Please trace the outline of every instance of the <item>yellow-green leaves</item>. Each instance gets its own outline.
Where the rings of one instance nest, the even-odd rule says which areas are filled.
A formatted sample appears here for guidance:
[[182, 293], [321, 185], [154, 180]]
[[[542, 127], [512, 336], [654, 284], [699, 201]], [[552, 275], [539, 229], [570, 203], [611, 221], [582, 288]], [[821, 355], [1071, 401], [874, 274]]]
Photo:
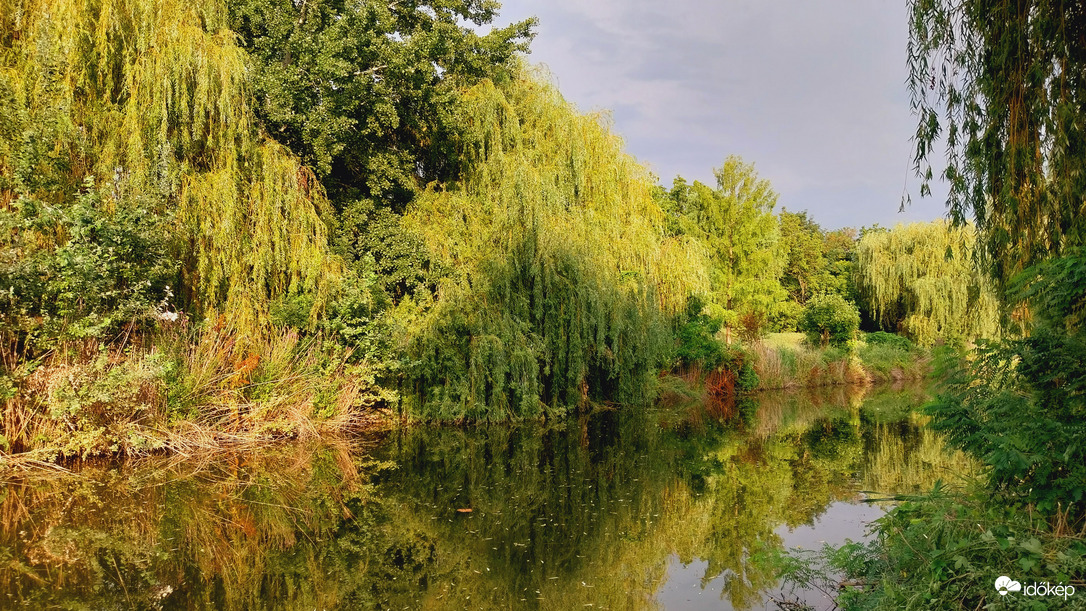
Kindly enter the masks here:
[[922, 345], [932, 345], [936, 340], [962, 341], [995, 335], [999, 328], [998, 303], [987, 279], [975, 266], [976, 232], [969, 226], [954, 229], [946, 220], [898, 226], [888, 231], [870, 231], [861, 238], [856, 249], [856, 277], [857, 289], [877, 321], [885, 328], [903, 333]]
[[176, 255], [184, 262], [184, 289], [190, 310], [226, 312], [247, 333], [266, 324], [268, 303], [282, 295], [305, 290], [318, 294], [314, 315], [338, 275], [338, 263], [328, 255], [324, 226], [318, 214], [326, 199], [311, 174], [291, 153], [258, 132], [250, 105], [246, 55], [226, 26], [225, 6], [218, 0], [10, 0], [5, 3], [0, 64], [9, 130], [0, 131], [0, 169], [13, 178], [0, 183], [0, 202], [24, 196], [63, 204], [89, 174], [96, 178], [106, 209], [127, 196], [152, 197], [164, 207], [177, 208], [183, 247]]
[[622, 142], [599, 116], [578, 114], [550, 85], [523, 74], [506, 89], [485, 81], [465, 93], [462, 112], [467, 130], [464, 179], [443, 189], [433, 187], [412, 204], [404, 224], [424, 237], [434, 255], [453, 271], [438, 289], [438, 303], [414, 326], [410, 351], [417, 366], [412, 373], [416, 404], [430, 415], [448, 418], [481, 418], [536, 415], [544, 407], [556, 411], [592, 399], [639, 400], [667, 351], [663, 313], [679, 312], [690, 294], [701, 291], [707, 282], [700, 252], [687, 241], [663, 235], [663, 213], [652, 196], [653, 179], [647, 170], [622, 151]]
[[763, 322], [777, 304], [788, 297], [779, 283], [788, 252], [782, 252], [778, 219], [772, 213], [778, 197], [767, 180], [759, 177], [752, 164], [745, 163], [739, 157], [729, 156], [720, 168], [714, 170], [717, 182], [715, 189], [698, 182], [689, 186], [681, 179], [677, 179], [669, 197], [677, 202], [678, 232], [700, 243], [709, 260], [710, 280], [710, 308], [730, 327], [736, 326], [741, 315], [748, 315]]

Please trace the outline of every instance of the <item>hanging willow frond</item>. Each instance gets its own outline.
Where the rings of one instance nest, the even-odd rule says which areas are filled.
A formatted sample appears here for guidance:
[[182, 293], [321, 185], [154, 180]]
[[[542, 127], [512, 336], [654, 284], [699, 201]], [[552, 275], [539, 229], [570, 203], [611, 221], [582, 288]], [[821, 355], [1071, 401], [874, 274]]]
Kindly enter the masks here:
[[981, 259], [1000, 288], [1021, 270], [1080, 244], [1086, 236], [1086, 120], [1086, 8], [1082, 3], [1059, 0], [910, 0], [909, 80], [913, 108], [917, 117], [915, 169], [923, 181], [921, 193], [928, 192], [932, 174], [932, 157], [944, 158], [940, 145], [946, 143], [944, 178], [949, 186], [947, 205], [950, 217], [960, 224], [971, 216], [981, 234]]
[[506, 90], [486, 81], [465, 92], [463, 114], [469, 133], [462, 153], [468, 161], [463, 179], [445, 190], [431, 189], [413, 203], [405, 220], [456, 273], [441, 287], [439, 304], [420, 325], [412, 350], [421, 364], [415, 373], [417, 402], [433, 415], [453, 418], [527, 416], [539, 413], [541, 402], [559, 409], [590, 397], [633, 401], [643, 396], [647, 380], [667, 349], [664, 315], [681, 311], [691, 293], [705, 292], [708, 284], [703, 255], [692, 242], [666, 238], [663, 232], [664, 215], [652, 196], [653, 180], [648, 171], [622, 150], [622, 142], [599, 115], [581, 115], [548, 84], [523, 72]]
[[885, 328], [902, 332], [923, 345], [931, 345], [937, 340], [968, 340], [978, 337], [993, 337], [999, 332], [999, 305], [989, 279], [974, 266], [978, 235], [971, 225], [956, 227], [941, 221], [896, 226], [893, 230], [867, 232], [857, 244], [855, 269], [857, 288], [878, 322]]
[[226, 26], [226, 10], [221, 0], [4, 0], [0, 24], [0, 96], [12, 103], [3, 110], [7, 130], [0, 131], [0, 193], [55, 202], [65, 202], [89, 174], [105, 187], [105, 206], [115, 205], [127, 194], [156, 197], [162, 206], [176, 206], [188, 251], [181, 253], [191, 306], [204, 312], [219, 311], [229, 314], [243, 330], [255, 331], [265, 323], [268, 304], [278, 296], [307, 290], [316, 294], [315, 317], [339, 274], [339, 263], [329, 255], [320, 210], [327, 200], [310, 173], [290, 152], [257, 131], [248, 99], [246, 56]]

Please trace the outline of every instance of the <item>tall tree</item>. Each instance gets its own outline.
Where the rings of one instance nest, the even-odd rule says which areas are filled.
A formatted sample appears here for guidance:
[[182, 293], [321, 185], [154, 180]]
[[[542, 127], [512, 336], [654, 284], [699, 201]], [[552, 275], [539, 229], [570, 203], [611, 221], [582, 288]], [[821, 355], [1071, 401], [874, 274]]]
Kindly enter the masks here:
[[804, 305], [812, 294], [826, 291], [826, 262], [824, 236], [819, 225], [810, 219], [806, 211], [798, 213], [790, 212], [785, 209], [780, 214], [781, 246], [787, 257], [781, 282], [792, 298], [800, 305]]
[[321, 0], [228, 0], [231, 27], [252, 61], [251, 84], [255, 110], [268, 132], [296, 152], [322, 179], [333, 201], [338, 204], [369, 197], [399, 212], [420, 188], [432, 181], [453, 179], [459, 169], [458, 138], [463, 124], [458, 111], [460, 90], [484, 78], [507, 81], [517, 52], [526, 51], [534, 20], [521, 21], [480, 36], [472, 27], [491, 23], [500, 5], [494, 0], [426, 0], [409, 2]]
[[653, 378], [671, 355], [666, 316], [681, 312], [691, 294], [704, 292], [705, 274], [701, 251], [688, 239], [665, 235], [662, 210], [654, 197], [651, 173], [623, 151], [621, 141], [599, 115], [581, 115], [549, 84], [525, 71], [501, 88], [486, 79], [464, 94], [467, 131], [462, 152], [466, 165], [460, 181], [427, 190], [411, 203], [403, 224], [420, 235], [449, 274], [442, 280], [431, 308], [421, 301], [403, 300], [401, 312], [419, 306], [405, 336], [411, 363], [405, 397], [409, 406], [426, 415], [451, 419], [498, 419], [558, 414], [589, 399], [635, 402], [645, 399]]
[[856, 292], [853, 271], [855, 250], [857, 243], [857, 231], [853, 228], [843, 228], [837, 230], [826, 232], [824, 236], [824, 250], [827, 262], [826, 272], [827, 276], [827, 291], [840, 294], [850, 301], [856, 301]]
[[917, 134], [917, 168], [928, 182], [932, 178], [929, 159], [939, 138], [946, 136], [950, 215], [960, 223], [971, 214], [983, 239], [984, 253], [1005, 304], [1030, 323], [1025, 335], [982, 349], [974, 361], [954, 374], [947, 389], [933, 404], [934, 426], [947, 432], [949, 439], [989, 465], [990, 488], [1005, 498], [1026, 502], [1068, 524], [1086, 515], [1085, 405], [1082, 380], [1086, 379], [1086, 326], [1081, 315], [1086, 298], [1084, 239], [1086, 233], [1086, 7], [1081, 2], [1058, 0], [910, 0], [910, 88], [920, 119]]
[[[314, 317], [339, 274], [339, 261], [328, 252], [326, 229], [319, 212], [328, 205], [321, 184], [293, 153], [258, 130], [250, 100], [246, 54], [227, 27], [225, 5], [219, 0], [136, 0], [120, 1], [4, 0], [0, 5], [0, 193], [0, 211], [30, 215], [23, 230], [34, 233], [36, 242], [63, 248], [69, 236], [49, 222], [35, 222], [36, 211], [82, 203], [108, 215], [119, 206], [140, 201], [141, 214], [169, 216], [178, 221], [171, 229], [182, 237], [171, 257], [182, 262], [180, 284], [187, 306], [196, 311], [229, 311], [240, 328], [254, 330], [268, 321], [268, 303], [281, 296], [305, 291], [315, 295]], [[76, 197], [88, 175], [98, 187], [92, 197]], [[11, 247], [11, 234], [0, 235], [0, 248], [21, 256], [26, 252]]]
[[721, 167], [714, 171], [717, 184], [715, 189], [698, 182], [688, 186], [682, 179], [677, 179], [671, 193], [672, 207], [679, 215], [679, 232], [699, 240], [710, 259], [711, 306], [724, 321], [729, 341], [731, 331], [745, 315], [764, 321], [786, 294], [780, 283], [785, 259], [781, 248], [778, 222], [773, 210], [778, 197], [768, 180], [759, 177], [754, 167], [736, 156], [729, 156]]
[[856, 247], [856, 284], [861, 298], [874, 318], [883, 328], [908, 335], [920, 344], [930, 345], [938, 340], [967, 341], [979, 336], [994, 336], [998, 330], [997, 302], [986, 276], [976, 270], [973, 257], [976, 234], [972, 227], [956, 228], [943, 221], [896, 226], [893, 230], [867, 231]]

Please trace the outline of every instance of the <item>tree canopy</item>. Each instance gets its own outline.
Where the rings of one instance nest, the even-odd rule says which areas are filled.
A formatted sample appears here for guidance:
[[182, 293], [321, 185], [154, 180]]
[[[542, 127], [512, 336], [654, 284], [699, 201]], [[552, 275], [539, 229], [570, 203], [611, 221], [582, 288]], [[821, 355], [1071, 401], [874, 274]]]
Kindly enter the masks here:
[[[305, 291], [316, 296], [312, 314], [319, 312], [339, 273], [339, 262], [329, 255], [325, 226], [319, 213], [328, 205], [319, 180], [289, 150], [260, 132], [251, 102], [246, 54], [228, 28], [226, 6], [219, 0], [70, 2], [50, 0], [6, 0], [0, 14], [0, 206], [26, 216], [30, 211], [72, 206], [89, 175], [101, 194], [87, 200], [105, 215], [138, 200], [146, 214], [174, 216], [173, 230], [183, 235], [171, 257], [183, 263], [177, 284], [179, 297], [196, 312], [229, 310], [239, 328], [254, 329], [267, 322], [267, 305], [279, 296]], [[41, 244], [63, 247], [68, 238], [56, 225], [25, 218]], [[12, 248], [12, 233], [4, 233], [2, 247]]]
[[930, 407], [936, 428], [947, 433], [951, 441], [988, 464], [989, 489], [1003, 501], [1026, 503], [1062, 523], [1075, 523], [1086, 514], [1086, 472], [1083, 457], [1086, 405], [1080, 380], [1086, 379], [1086, 331], [1081, 314], [1086, 292], [1083, 281], [1086, 198], [1086, 10], [1082, 3], [1057, 0], [910, 0], [910, 89], [919, 116], [916, 162], [926, 182], [932, 179], [929, 162], [939, 138], [946, 139], [950, 214], [960, 225], [971, 215], [981, 238], [982, 257], [1007, 309], [1014, 308], [1014, 335], [980, 349], [968, 364], [952, 369], [946, 389]]
[[[681, 313], [690, 295], [706, 290], [702, 252], [688, 239], [664, 235], [664, 216], [654, 197], [650, 172], [622, 150], [622, 143], [602, 116], [579, 114], [549, 83], [525, 71], [501, 88], [487, 79], [464, 93], [464, 117], [469, 128], [461, 154], [467, 165], [460, 181], [429, 189], [410, 205], [404, 226], [418, 233], [450, 274], [439, 283], [434, 306], [420, 310], [407, 332], [412, 363], [408, 396], [424, 413], [446, 417], [493, 418], [530, 417], [605, 397], [628, 402], [644, 400], [647, 381], [670, 356], [665, 315]], [[425, 304], [406, 300], [401, 310]]]
[[252, 67], [251, 88], [254, 109], [264, 127], [275, 139], [292, 149], [321, 177], [334, 202], [365, 198], [377, 199], [400, 212], [415, 193], [431, 181], [455, 178], [460, 162], [457, 143], [462, 125], [458, 111], [460, 91], [484, 78], [507, 81], [518, 52], [526, 51], [534, 20], [521, 21], [480, 36], [472, 27], [487, 24], [495, 18], [499, 4], [492, 0], [427, 0], [410, 2], [319, 0], [228, 0], [229, 25], [238, 35], [238, 45], [247, 52]]
[[675, 232], [697, 240], [708, 254], [710, 274], [710, 306], [729, 328], [738, 324], [740, 316], [749, 315], [764, 321], [786, 294], [779, 284], [785, 259], [781, 250], [778, 218], [772, 213], [778, 197], [768, 180], [759, 177], [753, 166], [736, 156], [729, 156], [721, 167], [714, 170], [717, 185], [715, 189], [697, 181], [690, 186], [681, 177], [676, 179], [668, 196]]
[[810, 296], [817, 293], [826, 292], [828, 282], [827, 263], [823, 233], [820, 227], [808, 215], [806, 211], [798, 213], [782, 210], [779, 216], [780, 222], [781, 245], [787, 257], [781, 282], [793, 300], [803, 306]]
[[975, 269], [973, 254], [977, 233], [969, 226], [956, 228], [944, 221], [899, 225], [891, 230], [865, 232], [856, 247], [855, 269], [857, 290], [875, 320], [885, 329], [903, 333], [923, 345], [932, 345], [936, 340], [965, 341], [980, 336], [992, 337], [998, 332], [999, 322], [997, 301], [986, 276]]

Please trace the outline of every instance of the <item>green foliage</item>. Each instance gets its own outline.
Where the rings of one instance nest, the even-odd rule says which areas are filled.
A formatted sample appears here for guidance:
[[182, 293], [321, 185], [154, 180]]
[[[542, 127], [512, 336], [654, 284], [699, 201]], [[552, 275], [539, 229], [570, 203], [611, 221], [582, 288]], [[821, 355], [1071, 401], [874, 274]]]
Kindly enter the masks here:
[[907, 338], [896, 334], [880, 331], [869, 333], [864, 334], [864, 340], [867, 344], [872, 345], [885, 346], [905, 351], [911, 350], [916, 346]]
[[61, 456], [82, 457], [104, 454], [139, 454], [161, 449], [165, 444], [137, 425], [140, 421], [149, 422], [160, 421], [162, 404], [159, 395], [162, 379], [169, 371], [172, 363], [158, 355], [143, 359], [129, 359], [117, 364], [110, 362], [110, 354], [102, 349], [88, 365], [69, 370], [67, 384], [59, 384], [54, 387], [44, 406], [50, 419], [63, 425], [71, 432], [62, 438], [46, 441], [60, 446], [57, 450]]
[[787, 258], [781, 280], [782, 285], [796, 303], [804, 306], [811, 295], [827, 292], [827, 261], [824, 249], [824, 236], [820, 227], [809, 218], [806, 211], [798, 213], [782, 210], [780, 214], [780, 237], [782, 251], [786, 253]]
[[[1082, 199], [1086, 189], [1082, 95], [1086, 62], [1079, 43], [1086, 18], [1079, 4], [1041, 1], [948, 3], [937, 0], [911, 2], [910, 37], [910, 86], [918, 116], [916, 169], [932, 179], [929, 162], [935, 142], [945, 134], [948, 147], [946, 178], [950, 184], [949, 208], [952, 218], [961, 224], [970, 214], [978, 227], [981, 259], [1000, 293], [1011, 331], [1029, 334], [982, 346], [972, 363], [955, 363], [949, 368], [950, 382], [930, 409], [935, 423], [951, 440], [989, 466], [988, 488], [1001, 503], [1018, 510], [1025, 504], [1053, 523], [1086, 516], [1086, 462], [1081, 449], [1085, 440], [1082, 374], [1086, 369], [1086, 347], [1081, 324], [1084, 278]], [[1025, 572], [1043, 564], [1033, 552], [1017, 561]]]
[[[665, 363], [667, 328], [648, 294], [619, 292], [600, 279], [581, 256], [554, 249], [543, 260], [523, 255], [488, 270], [488, 283], [478, 296], [448, 289], [428, 321], [429, 327], [408, 347], [415, 366], [409, 373], [421, 413], [447, 419], [501, 419], [538, 416], [545, 411], [560, 413], [567, 407], [582, 404], [587, 398], [628, 403], [644, 402], [652, 375]], [[524, 249], [539, 247], [533, 236], [528, 236]], [[529, 267], [515, 264], [535, 259], [539, 262]]]
[[1034, 307], [1037, 315], [1031, 335], [981, 347], [974, 363], [951, 363], [947, 388], [929, 408], [935, 419], [932, 426], [947, 433], [948, 439], [990, 466], [990, 488], [1010, 500], [1031, 503], [1047, 515], [1059, 511], [1086, 518], [1086, 375], [1086, 327], [1081, 324], [1082, 304], [1086, 298], [1086, 284], [1081, 282], [1086, 255], [1074, 250], [1065, 257], [1050, 260], [1025, 272], [1009, 284], [1018, 298]]
[[389, 322], [391, 302], [381, 285], [381, 279], [370, 264], [361, 274], [347, 273], [341, 289], [329, 305], [327, 315], [320, 321], [320, 327], [328, 337], [350, 348], [350, 362], [365, 362], [374, 367], [391, 367], [395, 365], [393, 335]]
[[730, 351], [729, 357], [725, 362], [725, 366], [727, 370], [734, 373], [736, 377], [735, 384], [735, 390], [742, 393], [753, 391], [759, 387], [760, 381], [754, 363], [753, 355], [749, 351], [741, 349], [734, 349]]
[[853, 278], [853, 253], [856, 245], [855, 230], [847, 228], [825, 233], [808, 215], [806, 211], [798, 213], [782, 210], [780, 214], [781, 251], [786, 257], [781, 284], [788, 294], [787, 299], [777, 303], [770, 314], [770, 323], [773, 329], [780, 331], [796, 330], [804, 306], [812, 295], [838, 294], [850, 301], [856, 300]]
[[777, 303], [767, 322], [767, 328], [774, 332], [794, 332], [797, 328], [798, 322], [803, 312], [803, 306], [790, 299]]
[[408, 405], [418, 413], [448, 419], [530, 417], [546, 412], [557, 413], [591, 399], [643, 402], [652, 378], [669, 356], [667, 318], [685, 306], [688, 296], [702, 289], [704, 273], [699, 252], [679, 238], [666, 238], [660, 229], [662, 213], [652, 196], [651, 175], [621, 150], [621, 144], [599, 117], [577, 113], [551, 86], [523, 74], [503, 90], [486, 80], [466, 93], [463, 112], [471, 129], [462, 155], [469, 162], [462, 181], [426, 193], [413, 202], [403, 225], [420, 236], [449, 275], [439, 282], [433, 307], [408, 299], [397, 310], [406, 327]]
[[475, 0], [427, 1], [404, 4], [370, 0], [347, 2], [332, 0], [228, 0], [229, 25], [239, 35], [239, 45], [248, 52], [255, 113], [268, 132], [299, 155], [320, 176], [337, 205], [363, 198], [378, 200], [401, 213], [409, 200], [427, 183], [455, 178], [464, 159], [459, 156], [458, 142], [464, 125], [459, 114], [460, 91], [486, 78], [507, 82], [516, 67], [516, 53], [526, 51], [534, 20], [521, 21], [480, 36], [475, 28], [494, 21], [499, 4]]
[[825, 273], [820, 277], [825, 284], [825, 291], [837, 293], [854, 302], [858, 299], [854, 280], [855, 252], [858, 241], [857, 232], [854, 228], [845, 228], [824, 233], [824, 248], [827, 264]]
[[824, 346], [844, 346], [854, 340], [859, 327], [860, 317], [856, 307], [837, 294], [831, 294], [816, 297], [810, 300], [804, 310], [798, 326], [800, 331], [806, 333], [810, 344]]
[[863, 584], [843, 591], [836, 601], [844, 610], [889, 609], [976, 609], [997, 600], [1002, 607], [1026, 609], [1074, 608], [1082, 589], [1077, 586], [1073, 598], [1027, 596], [1020, 592], [1000, 597], [994, 586], [997, 577], [1008, 575], [1025, 586], [1046, 581], [1052, 586], [1079, 583], [1086, 574], [1086, 544], [1078, 537], [1054, 532], [1043, 520], [1025, 510], [991, 503], [982, 497], [947, 495], [938, 486], [932, 495], [909, 498], [876, 522], [877, 539], [867, 544], [850, 542], [839, 548], [826, 547], [813, 562], [818, 578], [826, 579], [828, 573], [844, 574], [849, 582]]
[[678, 345], [675, 352], [675, 358], [681, 368], [698, 368], [704, 371], [713, 371], [727, 360], [727, 349], [716, 337], [722, 323], [719, 318], [714, 318], [705, 313], [704, 303], [698, 297], [691, 297], [687, 306], [685, 317], [679, 320], [676, 335]]
[[923, 194], [932, 178], [930, 160], [936, 155], [942, 164], [944, 139], [947, 148], [945, 177], [950, 187], [948, 206], [952, 218], [961, 225], [970, 214], [981, 233], [983, 251], [995, 281], [1001, 285], [1021, 270], [1082, 241], [1084, 234], [1083, 195], [1086, 191], [1086, 109], [1081, 102], [1086, 89], [1086, 56], [1080, 51], [1086, 16], [1078, 3], [1043, 0], [950, 1], [944, 0], [914, 0], [910, 1], [909, 84], [918, 118], [916, 171], [924, 177]]
[[856, 247], [856, 286], [864, 307], [883, 328], [899, 332], [921, 345], [929, 346], [939, 341], [961, 343], [977, 337], [992, 337], [999, 330], [999, 306], [988, 279], [974, 267], [975, 231], [970, 227], [955, 228], [943, 221], [896, 226], [893, 230], [866, 231]]
[[91, 178], [87, 179], [81, 191], [69, 200], [51, 203], [27, 197], [16, 200], [10, 210], [0, 210], [0, 297], [0, 331], [7, 341], [22, 346], [23, 353], [31, 357], [63, 340], [93, 337], [107, 338], [125, 323], [150, 320], [156, 309], [168, 307], [171, 295], [170, 284], [176, 282], [181, 266], [171, 255], [177, 247], [173, 233], [177, 225], [170, 212], [144, 199], [126, 198], [107, 209]]
[[358, 274], [375, 273], [382, 288], [395, 302], [422, 289], [434, 291], [437, 282], [446, 272], [429, 252], [428, 247], [419, 234], [404, 226], [401, 216], [386, 207], [378, 207], [370, 200], [360, 200], [343, 205], [341, 212], [332, 219], [334, 225], [333, 238], [337, 251]]
[[[825, 386], [844, 385], [861, 387], [871, 381], [893, 379], [889, 377], [875, 374], [862, 359], [858, 359], [853, 342], [846, 341], [843, 346], [817, 347], [802, 339], [793, 342], [780, 342], [771, 336], [765, 340], [754, 343], [750, 348], [751, 360], [758, 378], [759, 388], [763, 390], [789, 388], [812, 388]], [[794, 335], [802, 338], [802, 334], [780, 334], [781, 336]], [[905, 362], [911, 365], [915, 358], [910, 358]], [[921, 374], [914, 376], [898, 376], [920, 378]]]
[[872, 343], [868, 342], [857, 350], [857, 355], [869, 378], [876, 382], [895, 382], [903, 380], [918, 380], [928, 378], [933, 374], [932, 359], [930, 352], [912, 345], [899, 343]]
[[729, 330], [739, 324], [741, 315], [751, 314], [765, 321], [786, 295], [779, 283], [787, 255], [782, 249], [777, 219], [772, 212], [778, 198], [768, 180], [759, 178], [752, 164], [745, 163], [739, 157], [729, 156], [720, 168], [714, 170], [717, 184], [715, 189], [698, 182], [688, 186], [682, 178], [676, 178], [668, 197], [673, 233], [694, 238], [709, 255], [710, 287], [709, 299], [714, 315], [720, 316]]
[[310, 291], [317, 297], [311, 317], [319, 313], [338, 276], [340, 263], [328, 255], [326, 232], [318, 211], [328, 204], [313, 174], [282, 146], [264, 136], [253, 122], [246, 54], [226, 26], [226, 9], [218, 0], [108, 2], [37, 0], [6, 1], [0, 23], [3, 128], [0, 132], [0, 203], [6, 209], [15, 199], [29, 199], [60, 206], [89, 174], [101, 188], [102, 208], [108, 210], [147, 200], [178, 219], [176, 250], [171, 256], [183, 266], [177, 293], [183, 307], [199, 313], [225, 310], [250, 335], [266, 325], [268, 304], [284, 295]]

